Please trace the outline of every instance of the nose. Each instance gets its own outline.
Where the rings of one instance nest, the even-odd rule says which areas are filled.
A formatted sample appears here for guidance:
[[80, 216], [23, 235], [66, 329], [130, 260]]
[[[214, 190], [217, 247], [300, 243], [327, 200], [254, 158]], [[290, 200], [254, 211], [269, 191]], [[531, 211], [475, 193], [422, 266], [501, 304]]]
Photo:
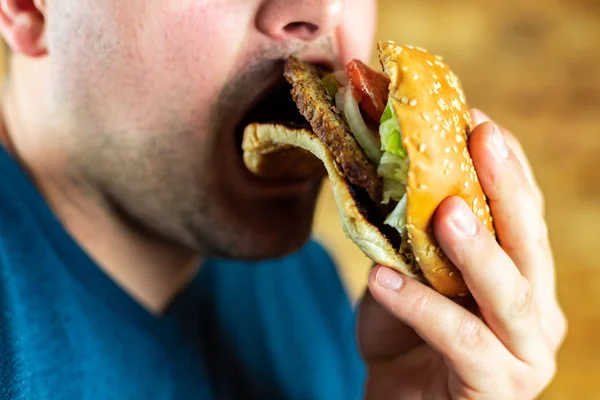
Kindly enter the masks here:
[[257, 29], [262, 33], [276, 40], [295, 39], [307, 41], [313, 40], [328, 33], [340, 24], [345, 0], [264, 0], [257, 16]]

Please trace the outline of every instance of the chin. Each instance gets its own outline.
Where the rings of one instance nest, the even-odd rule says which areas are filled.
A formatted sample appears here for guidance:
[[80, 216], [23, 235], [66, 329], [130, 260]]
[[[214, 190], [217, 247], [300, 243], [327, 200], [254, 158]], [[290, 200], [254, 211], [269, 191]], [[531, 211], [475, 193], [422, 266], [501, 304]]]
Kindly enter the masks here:
[[288, 198], [264, 199], [254, 204], [228, 216], [227, 220], [232, 221], [213, 235], [210, 253], [216, 257], [252, 261], [268, 260], [285, 257], [301, 249], [311, 237], [317, 199], [320, 185], [315, 185], [310, 194], [302, 197]]

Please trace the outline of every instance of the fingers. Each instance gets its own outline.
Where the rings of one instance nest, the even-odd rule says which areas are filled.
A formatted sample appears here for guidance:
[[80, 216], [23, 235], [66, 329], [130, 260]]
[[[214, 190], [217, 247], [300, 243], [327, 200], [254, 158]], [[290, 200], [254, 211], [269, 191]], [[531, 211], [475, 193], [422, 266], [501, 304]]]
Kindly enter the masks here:
[[484, 356], [502, 362], [509, 358], [509, 354], [488, 327], [477, 317], [462, 307], [428, 287], [414, 280], [402, 276], [395, 271], [385, 267], [378, 267], [372, 270], [369, 280], [369, 286], [374, 298], [388, 310], [396, 318], [413, 328], [421, 338], [439, 353], [462, 373], [468, 375], [473, 373], [472, 368], [480, 364]]
[[553, 262], [546, 225], [539, 208], [539, 203], [536, 196], [519, 160], [507, 145], [499, 129], [490, 121], [477, 126], [471, 135], [469, 147], [483, 189], [489, 200], [499, 240], [503, 248], [533, 286], [537, 295], [544, 297], [553, 298], [555, 289]]
[[446, 200], [439, 208], [434, 218], [434, 232], [443, 251], [461, 271], [468, 287], [479, 306], [482, 316], [491, 329], [504, 344], [511, 353], [521, 360], [531, 363], [535, 362], [541, 354], [548, 352], [549, 345], [539, 338], [542, 337], [530, 283], [520, 272], [507, 254], [503, 251], [494, 238], [462, 199], [454, 197]]
[[[544, 201], [542, 193], [535, 179], [531, 165], [521, 145], [515, 137], [509, 131], [498, 125], [497, 125], [501, 132], [506, 142], [523, 167], [523, 170], [533, 190], [542, 214], [544, 214]], [[471, 113], [472, 115], [474, 127], [486, 122], [492, 122], [491, 118], [481, 111], [477, 109], [473, 109]]]
[[373, 298], [371, 293], [368, 289], [360, 305], [358, 319], [358, 334], [361, 354], [367, 362], [383, 362], [388, 361], [412, 349], [417, 345], [423, 341], [412, 328], [399, 320]]

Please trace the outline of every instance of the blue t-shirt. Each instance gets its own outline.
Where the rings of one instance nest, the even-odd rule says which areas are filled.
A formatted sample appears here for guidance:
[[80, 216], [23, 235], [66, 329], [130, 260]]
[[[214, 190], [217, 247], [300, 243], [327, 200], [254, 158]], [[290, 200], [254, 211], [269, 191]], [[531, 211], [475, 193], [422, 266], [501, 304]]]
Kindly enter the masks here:
[[297, 253], [281, 260], [255, 263], [209, 260], [189, 287], [174, 303], [165, 317], [154, 317], [129, 297], [101, 271], [64, 230], [24, 172], [0, 146], [0, 399], [95, 399], [356, 399], [361, 398], [365, 376], [355, 337], [355, 316], [333, 263], [324, 250], [312, 241]]

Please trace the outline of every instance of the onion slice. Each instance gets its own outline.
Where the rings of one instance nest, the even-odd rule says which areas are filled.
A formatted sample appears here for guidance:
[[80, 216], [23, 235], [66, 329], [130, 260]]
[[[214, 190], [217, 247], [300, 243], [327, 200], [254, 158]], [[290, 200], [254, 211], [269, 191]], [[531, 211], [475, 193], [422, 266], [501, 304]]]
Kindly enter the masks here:
[[344, 96], [344, 113], [354, 136], [372, 162], [378, 165], [383, 153], [380, 148], [380, 144], [371, 130], [365, 123], [360, 111], [358, 103], [354, 97], [353, 92], [351, 87], [347, 87]]

